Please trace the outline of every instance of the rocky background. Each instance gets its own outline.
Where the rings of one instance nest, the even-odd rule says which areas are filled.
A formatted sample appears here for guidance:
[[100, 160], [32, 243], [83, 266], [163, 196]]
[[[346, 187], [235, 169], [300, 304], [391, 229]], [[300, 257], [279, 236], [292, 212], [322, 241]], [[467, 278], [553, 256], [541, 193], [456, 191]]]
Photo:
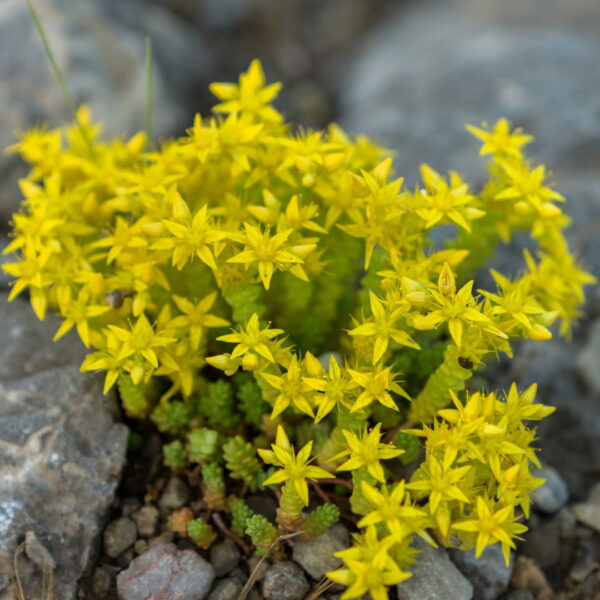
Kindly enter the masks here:
[[[278, 106], [292, 121], [310, 128], [335, 119], [351, 132], [364, 133], [397, 152], [397, 172], [414, 184], [421, 161], [441, 170], [456, 169], [477, 183], [484, 176], [477, 143], [464, 130], [464, 125], [506, 116], [537, 137], [530, 152], [553, 170], [555, 183], [569, 201], [570, 241], [584, 265], [600, 276], [600, 6], [597, 0], [242, 0], [36, 0], [36, 5], [76, 101], [89, 103], [109, 133], [125, 135], [142, 128], [144, 108], [144, 37], [150, 35], [154, 43], [155, 131], [162, 138], [182, 132], [197, 111], [206, 112], [212, 102], [206, 89], [211, 80], [233, 81], [255, 56], [262, 60], [270, 80], [281, 80], [286, 85]], [[77, 373], [83, 350], [73, 337], [50, 343], [57, 325], [50, 319], [37, 323], [25, 299], [6, 305], [7, 278], [0, 278], [0, 600], [126, 599], [230, 600], [237, 597], [255, 563], [228, 539], [202, 555], [165, 532], [166, 515], [193, 500], [193, 493], [184, 479], [148, 478], [158, 470], [159, 446], [151, 435], [135, 459], [126, 463], [127, 435], [112, 398], [102, 398], [97, 380]], [[494, 364], [486, 375], [495, 385], [540, 383], [540, 398], [559, 409], [540, 430], [546, 484], [537, 495], [529, 533], [508, 570], [491, 549], [476, 563], [472, 556], [425, 549], [412, 580], [397, 589], [398, 600], [600, 599], [600, 287], [590, 288], [584, 314], [571, 342], [523, 343], [512, 362]], [[0, 1], [0, 147], [9, 145], [18, 131], [43, 122], [56, 127], [69, 118], [23, 0]], [[339, 598], [335, 589], [311, 596], [333, 553], [348, 543], [348, 531], [340, 525], [308, 545], [295, 542], [291, 560], [260, 568], [249, 599], [296, 600], [306, 597]], [[6, 245], [9, 218], [20, 202], [16, 182], [25, 169], [15, 158], [0, 156], [0, 246]], [[498, 255], [497, 266], [508, 272], [521, 268], [520, 252], [508, 247]], [[253, 508], [268, 516], [274, 509], [266, 498], [256, 497]]]

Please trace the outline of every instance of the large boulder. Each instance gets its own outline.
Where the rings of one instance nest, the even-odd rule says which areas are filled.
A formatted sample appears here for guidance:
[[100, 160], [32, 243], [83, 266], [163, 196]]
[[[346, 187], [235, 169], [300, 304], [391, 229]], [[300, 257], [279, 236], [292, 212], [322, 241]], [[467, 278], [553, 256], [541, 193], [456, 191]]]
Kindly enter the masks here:
[[42, 587], [52, 584], [53, 597], [70, 600], [76, 597], [78, 579], [93, 564], [103, 523], [113, 499], [125, 458], [127, 429], [124, 425], [115, 423], [110, 407], [110, 398], [102, 396], [102, 378], [80, 374], [78, 367], [85, 350], [74, 336], [67, 336], [64, 342], [53, 344], [51, 339], [59, 320], [49, 316], [44, 323], [38, 322], [24, 299], [7, 305], [5, 294], [0, 301], [0, 600], [18, 600], [17, 577], [21, 583], [26, 598], [41, 597]]

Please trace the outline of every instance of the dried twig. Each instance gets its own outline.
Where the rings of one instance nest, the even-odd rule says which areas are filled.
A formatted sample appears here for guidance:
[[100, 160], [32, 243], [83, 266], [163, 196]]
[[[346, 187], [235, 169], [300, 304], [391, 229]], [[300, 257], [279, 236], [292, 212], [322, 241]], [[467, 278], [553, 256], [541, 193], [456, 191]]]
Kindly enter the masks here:
[[323, 577], [317, 584], [313, 590], [306, 596], [304, 600], [316, 600], [321, 597], [321, 595], [331, 587], [333, 586], [334, 582]]
[[259, 569], [272, 549], [280, 542], [293, 538], [305, 533], [305, 531], [300, 531], [294, 533], [282, 535], [277, 538], [267, 549], [255, 566], [236, 600], [245, 600], [250, 592], [258, 577]]
[[18, 567], [18, 559], [20, 555], [24, 550], [25, 544], [23, 541], [16, 549], [13, 558], [13, 565], [15, 577], [17, 588], [19, 595], [19, 600], [26, 600], [21, 583]]
[[250, 554], [251, 549], [242, 539], [242, 538], [233, 532], [226, 526], [221, 517], [219, 513], [213, 513], [211, 517], [213, 521], [220, 531], [227, 537], [236, 543], [243, 550], [245, 554]]

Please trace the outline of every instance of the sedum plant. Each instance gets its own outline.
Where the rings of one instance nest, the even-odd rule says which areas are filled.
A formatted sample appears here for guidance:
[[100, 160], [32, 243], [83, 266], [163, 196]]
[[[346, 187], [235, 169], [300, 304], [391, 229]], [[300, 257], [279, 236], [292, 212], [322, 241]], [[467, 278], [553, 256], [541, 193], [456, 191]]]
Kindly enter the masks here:
[[[281, 535], [300, 531], [305, 538], [323, 534], [341, 515], [358, 523], [352, 547], [338, 554], [343, 566], [327, 575], [347, 587], [344, 600], [369, 593], [377, 600], [387, 598], [386, 587], [406, 580], [418, 552], [410, 545], [416, 535], [430, 544], [475, 549], [478, 557], [488, 545], [499, 544], [507, 561], [525, 527], [531, 492], [543, 482], [530, 473], [537, 460], [532, 424], [554, 410], [536, 401], [536, 386], [497, 393], [474, 384], [473, 373], [524, 338], [542, 342], [557, 334], [568, 336], [591, 277], [575, 263], [562, 232], [570, 221], [561, 208], [564, 198], [550, 186], [545, 168], [531, 164], [522, 151], [531, 138], [501, 119], [494, 127], [467, 127], [483, 143], [481, 154], [489, 157], [487, 183], [475, 190], [455, 171], [444, 175], [423, 164], [421, 186], [411, 190], [393, 175], [390, 155], [363, 137], [351, 138], [334, 124], [325, 131], [294, 130], [272, 105], [281, 84], [266, 85], [260, 62], [254, 61], [236, 83], [215, 83], [210, 88], [220, 101], [208, 117], [197, 116], [187, 134], [153, 149], [143, 132], [127, 140], [104, 140], [86, 108], [79, 109], [75, 125], [57, 130], [36, 129], [26, 132], [13, 147], [33, 169], [20, 183], [24, 203], [13, 219], [13, 241], [6, 250], [16, 258], [3, 269], [15, 278], [9, 300], [27, 290], [35, 313], [42, 320], [49, 309], [63, 317], [56, 340], [74, 328], [90, 351], [80, 369], [105, 372], [105, 393], [117, 383], [125, 411], [133, 418], [150, 418], [164, 435], [166, 464], [176, 470], [200, 464], [207, 511], [224, 511], [235, 534], [253, 542], [261, 555], [280, 551]], [[524, 231], [537, 249], [526, 249], [517, 276], [491, 270], [493, 288], [481, 289], [474, 279], [499, 244], [511, 242]], [[278, 496], [277, 524], [253, 513], [243, 499], [248, 490], [273, 490]], [[188, 513], [181, 529], [204, 548], [216, 537], [206, 520]]]

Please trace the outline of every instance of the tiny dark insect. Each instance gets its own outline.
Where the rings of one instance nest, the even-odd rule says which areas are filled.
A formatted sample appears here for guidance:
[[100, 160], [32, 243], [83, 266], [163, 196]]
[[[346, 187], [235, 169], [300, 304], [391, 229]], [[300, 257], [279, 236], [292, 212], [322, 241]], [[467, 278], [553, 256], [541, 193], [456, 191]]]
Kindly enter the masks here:
[[472, 361], [469, 359], [464, 357], [460, 357], [459, 356], [458, 361], [461, 367], [465, 369], [472, 369], [474, 365]]
[[125, 298], [131, 297], [135, 294], [135, 290], [121, 290], [117, 289], [111, 291], [106, 294], [106, 303], [114, 309], [120, 308], [123, 304]]

